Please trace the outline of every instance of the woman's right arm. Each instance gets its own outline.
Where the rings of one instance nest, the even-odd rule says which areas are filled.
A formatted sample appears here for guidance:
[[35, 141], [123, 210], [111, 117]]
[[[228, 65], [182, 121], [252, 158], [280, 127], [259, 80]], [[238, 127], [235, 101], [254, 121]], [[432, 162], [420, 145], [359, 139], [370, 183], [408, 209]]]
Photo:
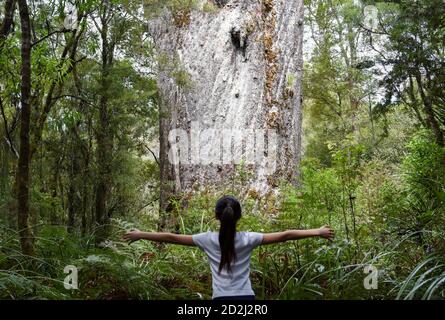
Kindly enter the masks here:
[[283, 242], [291, 240], [297, 240], [310, 237], [322, 237], [332, 241], [335, 235], [334, 231], [328, 226], [324, 226], [318, 229], [296, 230], [289, 230], [281, 232], [271, 233], [267, 233], [263, 235], [262, 245]]
[[124, 240], [125, 240], [131, 243], [132, 242], [140, 240], [148, 240], [158, 242], [163, 242], [183, 245], [194, 246], [195, 244], [193, 240], [191, 235], [183, 235], [164, 232], [144, 232], [137, 230], [128, 232], [124, 236]]

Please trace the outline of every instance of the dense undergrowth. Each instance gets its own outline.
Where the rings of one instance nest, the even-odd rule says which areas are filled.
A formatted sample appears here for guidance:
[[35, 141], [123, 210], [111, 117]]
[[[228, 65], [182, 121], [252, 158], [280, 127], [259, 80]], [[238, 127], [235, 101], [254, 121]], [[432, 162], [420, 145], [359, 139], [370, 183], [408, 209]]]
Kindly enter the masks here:
[[[305, 159], [302, 166], [300, 187], [283, 185], [279, 198], [258, 199], [238, 190], [226, 190], [219, 193], [234, 193], [242, 200], [244, 214], [238, 229], [266, 232], [295, 228], [310, 228], [329, 223], [337, 232], [337, 239], [331, 244], [321, 239], [311, 239], [262, 247], [255, 250], [252, 258], [251, 277], [258, 299], [441, 299], [445, 297], [444, 179], [443, 149], [429, 142], [428, 132], [419, 132], [407, 146], [407, 153], [399, 168], [388, 170], [384, 161], [368, 160], [364, 149], [354, 146], [332, 155], [335, 163], [326, 169], [313, 159]], [[57, 299], [207, 299], [211, 297], [211, 275], [204, 254], [195, 248], [159, 244], [141, 241], [128, 245], [121, 240], [122, 233], [132, 228], [156, 231], [158, 218], [154, 214], [147, 217], [143, 223], [119, 219], [113, 219], [111, 238], [100, 247], [94, 245], [93, 234], [87, 237], [67, 233], [65, 226], [37, 225], [36, 255], [32, 257], [22, 255], [15, 231], [5, 228], [1, 228], [0, 257], [0, 299], [30, 298]], [[209, 191], [203, 191], [188, 201], [187, 210], [177, 213], [179, 233], [189, 234], [218, 229], [213, 215], [213, 206], [219, 194]], [[64, 267], [72, 264], [78, 268], [79, 290], [64, 289]], [[365, 267], [371, 265], [378, 269], [378, 288], [370, 290], [364, 287]]]

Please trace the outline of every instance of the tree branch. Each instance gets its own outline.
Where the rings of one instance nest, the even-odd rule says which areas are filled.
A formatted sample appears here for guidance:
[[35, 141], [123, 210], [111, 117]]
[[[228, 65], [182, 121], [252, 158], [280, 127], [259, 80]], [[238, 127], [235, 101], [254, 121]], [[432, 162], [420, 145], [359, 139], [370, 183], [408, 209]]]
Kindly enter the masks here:
[[72, 31], [68, 29], [63, 29], [61, 30], [56, 30], [49, 33], [45, 36], [31, 44], [31, 47], [33, 47], [42, 42], [48, 38], [55, 34], [63, 33], [67, 33]]
[[0, 96], [0, 109], [2, 117], [4, 124], [5, 135], [5, 139], [10, 148], [12, 153], [13, 153], [18, 159], [19, 155], [17, 151], [14, 146], [12, 139], [10, 135], [10, 132], [8, 128], [8, 124], [6, 116], [3, 105], [3, 101]]
[[[58, 79], [54, 79], [51, 84], [47, 95], [43, 109], [38, 118], [36, 127], [34, 135], [34, 139], [30, 155], [32, 157], [37, 147], [40, 142], [43, 129], [47, 116], [55, 102], [53, 98], [55, 93], [60, 96], [64, 84], [64, 80], [60, 81]], [[64, 49], [59, 62], [59, 66], [62, 66], [68, 59], [71, 63], [67, 70], [62, 74], [61, 78], [64, 79], [68, 74], [72, 72], [76, 64], [87, 57], [77, 60], [75, 60], [76, 53], [79, 40], [83, 33], [85, 29], [86, 23], [83, 27], [80, 31], [74, 31], [73, 34], [74, 39], [73, 39], [67, 43]], [[79, 24], [85, 16], [79, 16], [78, 20]], [[68, 53], [69, 57], [67, 58]]]
[[54, 97], [52, 97], [52, 100], [53, 102], [60, 99], [66, 98], [70, 98], [78, 100], [85, 103], [86, 104], [91, 105], [89, 106], [94, 106], [94, 104], [86, 99], [82, 97], [74, 95], [66, 94], [65, 95], [61, 95]]
[[145, 146], [148, 151], [152, 154], [154, 158], [156, 163], [159, 165], [161, 164], [159, 162], [158, 159], [153, 151], [147, 146]]

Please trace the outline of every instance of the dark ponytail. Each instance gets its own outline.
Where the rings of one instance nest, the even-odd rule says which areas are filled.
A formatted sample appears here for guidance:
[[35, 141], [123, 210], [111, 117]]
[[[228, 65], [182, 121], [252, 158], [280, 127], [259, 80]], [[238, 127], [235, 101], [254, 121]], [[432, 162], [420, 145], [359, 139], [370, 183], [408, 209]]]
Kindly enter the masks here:
[[236, 258], [235, 245], [236, 225], [241, 216], [241, 206], [236, 198], [229, 196], [225, 196], [218, 200], [215, 210], [217, 219], [220, 220], [219, 241], [220, 244], [221, 258], [219, 266], [219, 273], [225, 267], [231, 273], [231, 264]]

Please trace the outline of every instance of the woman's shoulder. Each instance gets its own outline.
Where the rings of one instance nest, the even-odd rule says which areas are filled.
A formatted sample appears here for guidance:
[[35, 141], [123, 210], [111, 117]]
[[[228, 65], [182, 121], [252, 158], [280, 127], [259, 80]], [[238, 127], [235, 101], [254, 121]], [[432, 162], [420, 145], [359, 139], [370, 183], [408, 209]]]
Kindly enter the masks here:
[[244, 239], [246, 239], [250, 237], [252, 232], [248, 231], [239, 231], [235, 234], [237, 234], [237, 237]]
[[238, 231], [237, 234], [241, 234], [247, 236], [248, 236], [252, 234], [256, 234], [258, 232], [250, 231]]
[[240, 238], [243, 239], [246, 244], [250, 246], [255, 247], [262, 243], [263, 239], [263, 234], [261, 233], [249, 231], [240, 231]]

